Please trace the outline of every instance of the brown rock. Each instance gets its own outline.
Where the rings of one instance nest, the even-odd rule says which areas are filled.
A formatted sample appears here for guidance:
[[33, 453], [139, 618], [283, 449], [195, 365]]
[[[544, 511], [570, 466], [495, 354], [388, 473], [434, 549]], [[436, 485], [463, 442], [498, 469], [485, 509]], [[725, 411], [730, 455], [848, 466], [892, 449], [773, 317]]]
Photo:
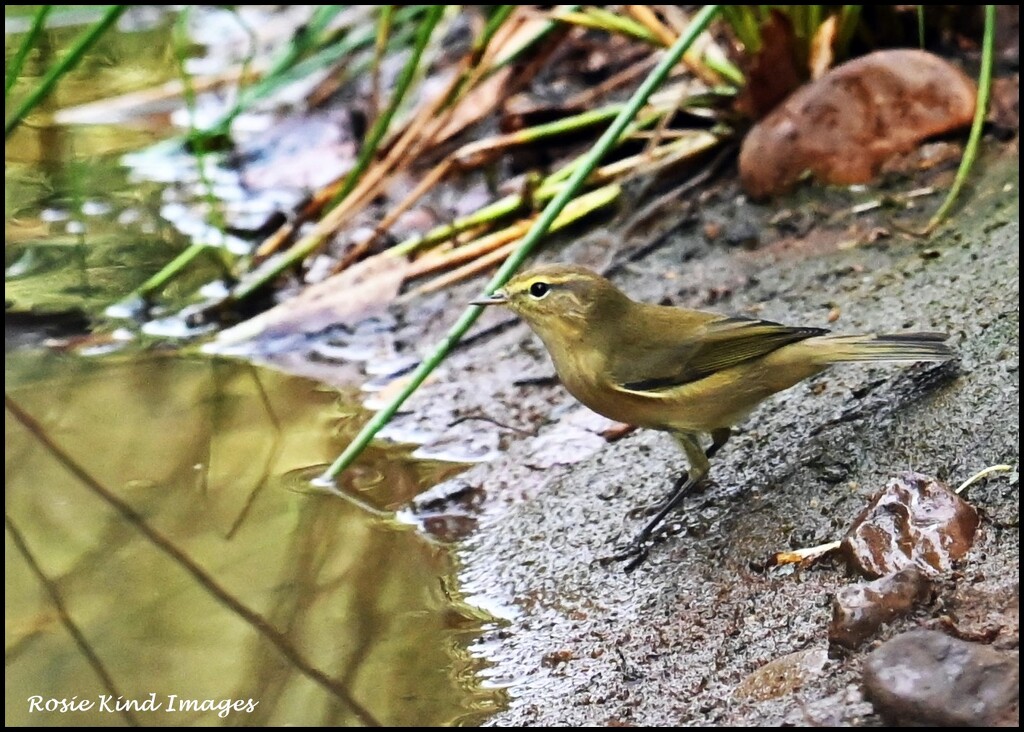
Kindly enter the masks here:
[[975, 83], [955, 66], [932, 54], [913, 49], [896, 49], [875, 52], [842, 64], [818, 80], [801, 87], [750, 130], [743, 143], [739, 160], [741, 180], [746, 193], [758, 199], [788, 190], [808, 171], [821, 182], [845, 185], [870, 181], [888, 157], [914, 149], [923, 139], [971, 124], [976, 100]]
[[927, 599], [931, 590], [931, 581], [913, 565], [898, 572], [873, 581], [844, 587], [837, 592], [833, 600], [833, 613], [829, 628], [829, 641], [850, 648], [856, 648], [882, 625], [910, 611], [914, 605]]
[[842, 542], [841, 551], [849, 564], [868, 577], [876, 578], [913, 566], [933, 576], [947, 572], [955, 561], [963, 557], [972, 545], [979, 520], [976, 510], [947, 487], [930, 476], [905, 471], [891, 480], [871, 501], [856, 519]]

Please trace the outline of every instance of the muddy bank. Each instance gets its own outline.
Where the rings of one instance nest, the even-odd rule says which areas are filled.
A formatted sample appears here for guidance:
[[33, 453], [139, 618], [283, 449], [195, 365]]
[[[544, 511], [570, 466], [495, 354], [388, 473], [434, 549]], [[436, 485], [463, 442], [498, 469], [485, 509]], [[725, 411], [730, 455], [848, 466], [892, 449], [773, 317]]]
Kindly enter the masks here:
[[[634, 296], [846, 331], [944, 330], [961, 358], [952, 366], [838, 367], [779, 396], [756, 411], [714, 462], [710, 487], [689, 499], [645, 564], [632, 575], [596, 562], [643, 525], [634, 509], [661, 498], [685, 462], [668, 436], [643, 430], [610, 444], [597, 435], [605, 427], [544, 378], [552, 373], [539, 344], [522, 325], [513, 325], [456, 355], [415, 402], [443, 423], [442, 413], [480, 416], [478, 440], [492, 440], [500, 456], [438, 487], [419, 502], [421, 515], [453, 513], [460, 503], [484, 507], [479, 529], [461, 551], [466, 590], [506, 609], [510, 622], [485, 641], [497, 681], [512, 681], [510, 708], [492, 719], [493, 725], [680, 725], [869, 724], [878, 720], [861, 690], [862, 659], [880, 641], [917, 626], [937, 627], [952, 606], [963, 631], [1016, 648], [1016, 629], [987, 627], [1015, 612], [1018, 576], [1019, 342], [1018, 168], [1015, 157], [993, 165], [954, 224], [926, 243], [893, 234], [853, 247], [809, 233], [752, 250], [707, 245], [699, 226], [675, 233], [655, 252], [620, 272], [615, 281]], [[1005, 462], [1014, 468], [971, 488], [970, 499], [984, 514], [974, 547], [960, 567], [942, 579], [933, 599], [882, 630], [859, 650], [828, 653], [828, 628], [833, 594], [856, 579], [835, 559], [801, 569], [764, 567], [772, 553], [838, 539], [873, 493], [898, 472], [913, 469], [956, 485], [980, 469]], [[600, 260], [600, 247], [580, 244], [547, 259]], [[767, 210], [748, 210], [753, 221]]]
[[[874, 724], [884, 721], [861, 688], [867, 657], [885, 641], [921, 625], [1003, 653], [1017, 648], [1019, 399], [1019, 165], [1015, 145], [990, 162], [953, 223], [928, 240], [902, 234], [891, 211], [852, 215], [850, 206], [873, 193], [802, 191], [787, 200], [754, 207], [723, 187], [675, 217], [665, 211], [642, 236], [622, 237], [614, 227], [543, 252], [538, 259], [576, 262], [598, 269], [618, 260], [614, 281], [636, 298], [849, 332], [946, 331], [959, 359], [946, 365], [839, 366], [763, 404], [713, 462], [712, 482], [675, 516], [642, 567], [632, 574], [598, 563], [644, 524], [637, 509], [660, 500], [686, 462], [670, 438], [647, 430], [609, 438], [611, 423], [580, 406], [556, 382], [544, 348], [522, 323], [501, 310], [490, 310], [385, 431], [391, 439], [420, 443], [417, 455], [483, 461], [417, 498], [399, 514], [444, 540], [459, 541], [464, 595], [507, 619], [475, 645], [494, 683], [508, 686], [511, 703], [490, 722], [496, 726]], [[894, 476], [911, 470], [955, 486], [988, 466], [1004, 463], [1013, 467], [970, 488], [968, 498], [983, 514], [972, 548], [956, 567], [913, 595], [901, 617], [866, 632], [853, 650], [828, 645], [836, 593], [863, 581], [834, 557], [805, 568], [765, 567], [773, 553], [838, 540], [876, 492]], [[360, 353], [371, 381], [367, 405], [386, 402], [390, 381], [435, 344], [482, 285], [479, 281], [383, 310], [355, 327], [316, 334], [312, 354], [300, 352], [284, 365], [328, 381], [349, 378], [339, 364]], [[999, 704], [984, 719], [1009, 719], [1015, 711]], [[875, 656], [873, 679], [886, 679], [885, 670]], [[903, 221], [925, 221], [928, 214], [919, 209]], [[875, 683], [872, 699], [892, 698]]]

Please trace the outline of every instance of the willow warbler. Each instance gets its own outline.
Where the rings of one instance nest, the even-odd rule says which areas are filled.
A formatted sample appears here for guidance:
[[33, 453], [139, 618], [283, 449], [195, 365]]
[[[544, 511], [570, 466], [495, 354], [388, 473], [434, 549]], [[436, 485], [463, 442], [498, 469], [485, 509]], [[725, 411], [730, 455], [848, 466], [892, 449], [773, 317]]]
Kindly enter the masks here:
[[[491, 295], [474, 301], [478, 305], [504, 305], [522, 317], [545, 345], [561, 382], [574, 397], [597, 413], [620, 422], [669, 432], [685, 451], [689, 465], [655, 515], [617, 559], [632, 559], [625, 569], [632, 570], [645, 559], [653, 530], [709, 472], [711, 458], [727, 442], [732, 428], [765, 399], [839, 362], [944, 361], [954, 357], [941, 333], [919, 332], [890, 335], [835, 335], [822, 328], [786, 326], [769, 321], [635, 302], [603, 277], [583, 267], [547, 264], [520, 274]], [[710, 435], [710, 444], [705, 451], [700, 440]]]

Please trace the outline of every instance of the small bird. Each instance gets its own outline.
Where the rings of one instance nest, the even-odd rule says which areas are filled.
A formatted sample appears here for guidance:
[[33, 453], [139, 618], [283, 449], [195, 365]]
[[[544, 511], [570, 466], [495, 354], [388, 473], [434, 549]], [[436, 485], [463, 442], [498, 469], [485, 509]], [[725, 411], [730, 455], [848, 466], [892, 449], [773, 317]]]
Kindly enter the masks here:
[[[651, 520], [615, 560], [631, 559], [625, 571], [631, 571], [645, 560], [654, 529], [710, 471], [710, 459], [724, 446], [734, 427], [765, 399], [839, 362], [944, 361], [954, 358], [943, 333], [915, 332], [887, 335], [838, 335], [821, 328], [782, 325], [776, 322], [635, 302], [600, 274], [578, 266], [556, 264], [537, 267], [517, 275], [491, 295], [472, 301], [477, 305], [503, 305], [522, 317], [547, 348], [560, 381], [575, 398], [594, 411], [614, 421], [669, 432], [685, 452], [689, 465]], [[710, 435], [710, 445], [704, 450], [701, 439]]]

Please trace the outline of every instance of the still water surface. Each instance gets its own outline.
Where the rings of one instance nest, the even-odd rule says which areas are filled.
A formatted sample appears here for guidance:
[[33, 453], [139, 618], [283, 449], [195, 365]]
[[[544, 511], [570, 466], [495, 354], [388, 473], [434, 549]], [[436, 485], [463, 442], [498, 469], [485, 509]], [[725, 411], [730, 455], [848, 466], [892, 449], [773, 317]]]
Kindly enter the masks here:
[[[208, 724], [283, 725], [445, 725], [478, 723], [502, 703], [502, 693], [483, 685], [471, 644], [493, 619], [461, 600], [451, 550], [395, 519], [392, 509], [460, 468], [447, 464], [413, 460], [399, 447], [371, 450], [344, 486], [358, 501], [298, 491], [302, 478], [336, 456], [356, 429], [347, 419], [359, 411], [354, 395], [244, 362], [216, 359], [102, 320], [103, 308], [124, 296], [190, 242], [164, 215], [178, 191], [131, 171], [121, 157], [169, 134], [144, 125], [60, 125], [43, 115], [13, 135], [6, 148], [5, 517], [6, 724], [11, 725]], [[96, 50], [102, 66], [85, 64], [62, 88], [49, 110], [111, 93], [162, 81], [174, 74], [167, 62], [171, 17], [158, 14], [146, 23], [112, 32]], [[58, 49], [80, 30], [72, 24], [48, 30], [45, 44], [14, 92], [33, 82], [47, 63], [45, 49]], [[83, 346], [75, 341], [77, 320], [88, 319], [108, 336]], [[177, 286], [185, 293], [213, 272], [214, 259], [202, 263]], [[20, 38], [8, 22], [7, 57]]]
[[[5, 411], [7, 723], [218, 723], [217, 712], [183, 714], [160, 711], [112, 715], [100, 709], [67, 715], [28, 713], [29, 697], [99, 699], [102, 694], [142, 700], [152, 693], [204, 700], [253, 699], [261, 702], [252, 713], [232, 713], [234, 724], [447, 724], [472, 718], [494, 706], [494, 696], [480, 690], [468, 647], [486, 617], [454, 599], [449, 588], [454, 568], [448, 550], [389, 518], [341, 499], [289, 491], [289, 473], [324, 461], [342, 443], [333, 424], [338, 396], [311, 382], [246, 365], [171, 354], [98, 359], [19, 350], [6, 356], [7, 395], [18, 411]], [[374, 502], [391, 504], [444, 466], [423, 466], [378, 452], [362, 474]]]

